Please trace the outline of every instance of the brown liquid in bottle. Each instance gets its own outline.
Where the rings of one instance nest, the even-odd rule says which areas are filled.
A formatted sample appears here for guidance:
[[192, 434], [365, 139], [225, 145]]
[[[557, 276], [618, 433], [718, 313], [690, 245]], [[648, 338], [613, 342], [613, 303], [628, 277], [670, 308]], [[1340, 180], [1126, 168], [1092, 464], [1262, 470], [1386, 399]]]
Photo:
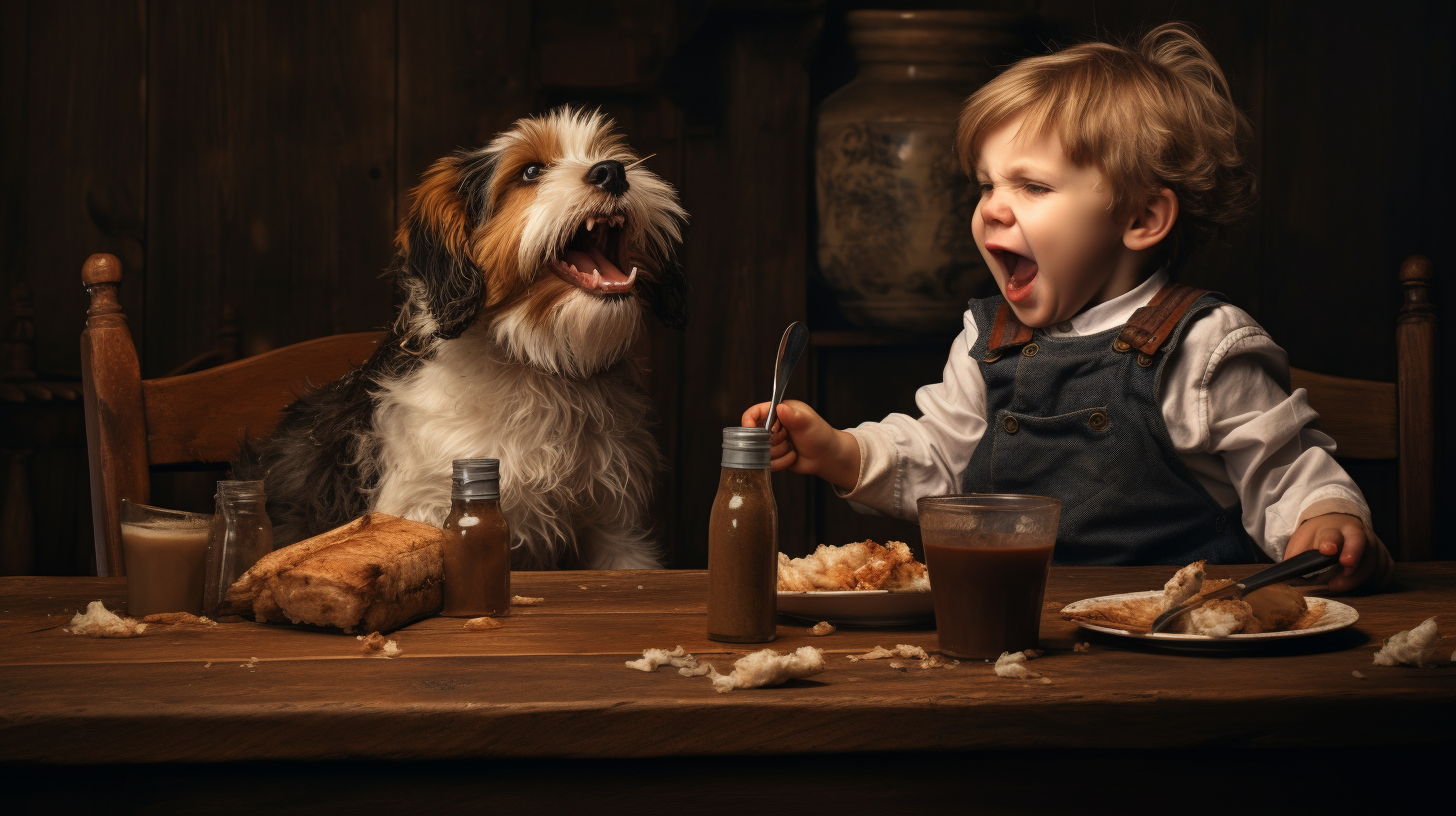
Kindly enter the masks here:
[[[470, 485], [462, 486], [460, 462], [493, 462], [497, 460], [459, 460], [456, 464], [456, 476], [451, 512], [443, 527], [446, 535], [442, 548], [444, 577], [442, 615], [453, 617], [508, 616], [510, 611], [510, 536], [508, 524], [500, 511], [498, 498], [471, 497]], [[496, 493], [495, 466], [490, 468], [490, 493]]]
[[[767, 456], [767, 432], [763, 432], [763, 468], [757, 469], [722, 468], [718, 492], [710, 515], [707, 614], [707, 635], [713, 641], [743, 643], [773, 641], [776, 636], [777, 534], [777, 510], [770, 483]], [[750, 431], [759, 429], [725, 429], [725, 462], [728, 458], [727, 431]]]

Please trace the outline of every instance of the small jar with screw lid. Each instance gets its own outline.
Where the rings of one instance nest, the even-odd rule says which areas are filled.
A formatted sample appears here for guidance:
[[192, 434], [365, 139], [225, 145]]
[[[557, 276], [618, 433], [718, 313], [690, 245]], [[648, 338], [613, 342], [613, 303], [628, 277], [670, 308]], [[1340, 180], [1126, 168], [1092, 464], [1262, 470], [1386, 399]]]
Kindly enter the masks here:
[[443, 546], [443, 615], [454, 617], [507, 616], [510, 609], [510, 535], [508, 525], [499, 508], [499, 460], [487, 458], [454, 460], [453, 466], [451, 511], [443, 527], [446, 534]]
[[777, 508], [770, 481], [769, 431], [763, 428], [723, 428], [722, 468], [719, 489], [710, 515], [707, 614], [707, 635], [711, 640], [738, 643], [769, 642], [776, 638]]

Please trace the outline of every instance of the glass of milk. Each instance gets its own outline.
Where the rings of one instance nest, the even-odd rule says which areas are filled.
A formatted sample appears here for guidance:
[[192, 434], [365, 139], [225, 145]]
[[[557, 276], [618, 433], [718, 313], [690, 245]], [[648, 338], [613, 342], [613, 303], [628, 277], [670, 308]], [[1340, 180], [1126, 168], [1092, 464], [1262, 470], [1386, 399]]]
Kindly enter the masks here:
[[181, 612], [200, 614], [202, 610], [204, 567], [212, 516], [154, 507], [123, 499], [121, 506], [121, 533], [124, 564], [127, 579], [128, 615], [137, 618], [156, 613]]

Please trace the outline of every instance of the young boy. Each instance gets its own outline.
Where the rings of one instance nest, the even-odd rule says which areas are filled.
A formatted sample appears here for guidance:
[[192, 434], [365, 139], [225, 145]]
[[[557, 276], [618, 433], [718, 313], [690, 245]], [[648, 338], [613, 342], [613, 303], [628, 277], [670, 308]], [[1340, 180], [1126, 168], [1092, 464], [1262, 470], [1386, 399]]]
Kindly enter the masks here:
[[[1170, 23], [1147, 34], [1136, 49], [1092, 42], [1018, 63], [970, 97], [962, 114], [956, 143], [964, 166], [982, 191], [971, 229], [1002, 296], [972, 301], [940, 382], [917, 392], [920, 419], [898, 414], [848, 430], [835, 430], [801, 401], [782, 403], [772, 449], [773, 469], [820, 475], [847, 500], [914, 521], [920, 496], [962, 492], [1033, 493], [1063, 501], [1055, 559], [1063, 564], [1183, 564], [1203, 557], [1214, 563], [1251, 562], [1255, 544], [1276, 561], [1310, 549], [1342, 556], [1328, 583], [1336, 591], [1380, 585], [1391, 572], [1391, 559], [1371, 530], [1364, 497], [1331, 456], [1333, 441], [1317, 430], [1303, 391], [1290, 395], [1287, 356], [1249, 316], [1217, 295], [1171, 283], [1171, 277], [1206, 240], [1244, 217], [1253, 199], [1253, 178], [1238, 144], [1248, 123], [1231, 101], [1223, 74], [1207, 50], [1184, 27]], [[764, 425], [766, 402], [744, 412], [744, 426]]]

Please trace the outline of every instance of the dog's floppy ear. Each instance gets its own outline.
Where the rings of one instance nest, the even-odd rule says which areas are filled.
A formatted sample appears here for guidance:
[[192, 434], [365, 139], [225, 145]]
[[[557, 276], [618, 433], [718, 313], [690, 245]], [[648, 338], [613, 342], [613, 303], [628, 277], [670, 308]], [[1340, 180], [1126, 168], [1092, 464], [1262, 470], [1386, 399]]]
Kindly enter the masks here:
[[681, 265], [675, 259], [666, 263], [653, 284], [645, 288], [644, 297], [660, 322], [669, 329], [685, 329], [687, 324], [689, 284]]
[[485, 293], [484, 277], [469, 259], [468, 242], [472, 229], [466, 203], [460, 192], [462, 165], [461, 156], [451, 156], [439, 160], [427, 171], [421, 183], [411, 192], [411, 207], [398, 235], [397, 273], [406, 289], [421, 287], [427, 307], [436, 326], [435, 335], [442, 339], [456, 339], [478, 318]]

